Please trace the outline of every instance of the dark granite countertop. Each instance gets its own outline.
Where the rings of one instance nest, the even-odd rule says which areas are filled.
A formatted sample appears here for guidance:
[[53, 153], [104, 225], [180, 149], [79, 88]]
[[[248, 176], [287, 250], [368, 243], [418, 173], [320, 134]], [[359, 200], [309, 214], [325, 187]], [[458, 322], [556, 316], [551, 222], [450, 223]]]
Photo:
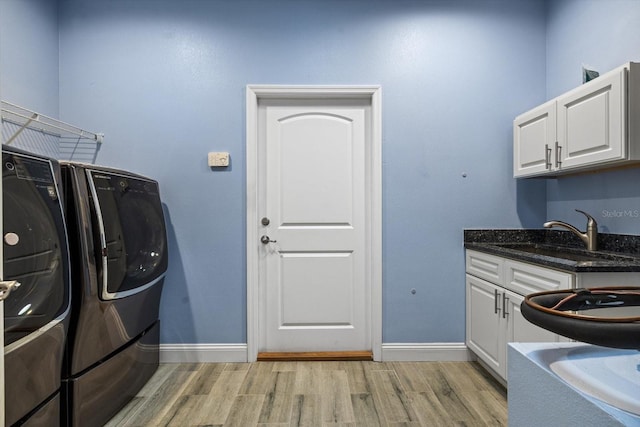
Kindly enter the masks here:
[[464, 230], [464, 248], [492, 254], [507, 258], [571, 272], [640, 272], [640, 236], [630, 235], [606, 234], [602, 233], [598, 235], [598, 249], [595, 253], [587, 251], [580, 239], [569, 231], [550, 230], [546, 229], [510, 230], [490, 229], [492, 230]]

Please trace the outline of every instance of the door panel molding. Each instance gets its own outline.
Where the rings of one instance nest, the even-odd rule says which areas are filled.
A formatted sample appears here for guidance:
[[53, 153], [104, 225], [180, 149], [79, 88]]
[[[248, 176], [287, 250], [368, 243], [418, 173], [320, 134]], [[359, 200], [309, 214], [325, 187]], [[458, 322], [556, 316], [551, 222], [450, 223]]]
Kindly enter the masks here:
[[309, 100], [313, 102], [345, 99], [351, 101], [358, 101], [370, 107], [371, 115], [366, 132], [368, 136], [365, 152], [366, 196], [366, 257], [366, 279], [369, 284], [370, 317], [370, 333], [374, 360], [381, 360], [382, 352], [382, 214], [381, 147], [382, 143], [381, 126], [381, 86], [291, 86], [269, 85], [247, 85], [246, 90], [246, 145], [247, 249], [246, 257], [247, 263], [247, 361], [256, 361], [258, 354], [261, 325], [264, 321], [259, 314], [261, 299], [259, 281], [260, 219], [259, 215], [260, 173], [259, 168], [261, 151], [259, 145], [260, 124], [259, 115], [259, 103], [263, 100], [276, 101], [297, 100]]

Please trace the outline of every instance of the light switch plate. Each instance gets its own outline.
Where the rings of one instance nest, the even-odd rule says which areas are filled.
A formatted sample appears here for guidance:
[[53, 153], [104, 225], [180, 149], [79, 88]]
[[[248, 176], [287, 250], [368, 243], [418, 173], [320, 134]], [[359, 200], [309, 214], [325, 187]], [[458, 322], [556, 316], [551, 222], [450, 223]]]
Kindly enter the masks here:
[[229, 152], [208, 152], [208, 165], [211, 167], [225, 167], [229, 166]]

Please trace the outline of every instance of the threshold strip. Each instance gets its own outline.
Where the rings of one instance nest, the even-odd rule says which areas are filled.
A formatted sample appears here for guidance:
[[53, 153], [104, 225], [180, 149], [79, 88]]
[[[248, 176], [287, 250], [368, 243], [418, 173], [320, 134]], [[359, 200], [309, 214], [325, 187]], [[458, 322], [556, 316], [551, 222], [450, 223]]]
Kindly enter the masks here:
[[262, 352], [258, 353], [257, 360], [260, 361], [373, 361], [373, 356], [371, 351], [328, 351], [326, 352]]

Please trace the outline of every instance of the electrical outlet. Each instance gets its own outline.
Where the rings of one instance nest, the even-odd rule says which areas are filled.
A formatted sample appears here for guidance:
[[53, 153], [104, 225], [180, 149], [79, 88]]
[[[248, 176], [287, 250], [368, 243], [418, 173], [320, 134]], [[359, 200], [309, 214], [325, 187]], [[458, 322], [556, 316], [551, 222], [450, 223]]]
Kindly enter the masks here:
[[208, 152], [208, 165], [211, 167], [225, 167], [229, 166], [229, 152]]

